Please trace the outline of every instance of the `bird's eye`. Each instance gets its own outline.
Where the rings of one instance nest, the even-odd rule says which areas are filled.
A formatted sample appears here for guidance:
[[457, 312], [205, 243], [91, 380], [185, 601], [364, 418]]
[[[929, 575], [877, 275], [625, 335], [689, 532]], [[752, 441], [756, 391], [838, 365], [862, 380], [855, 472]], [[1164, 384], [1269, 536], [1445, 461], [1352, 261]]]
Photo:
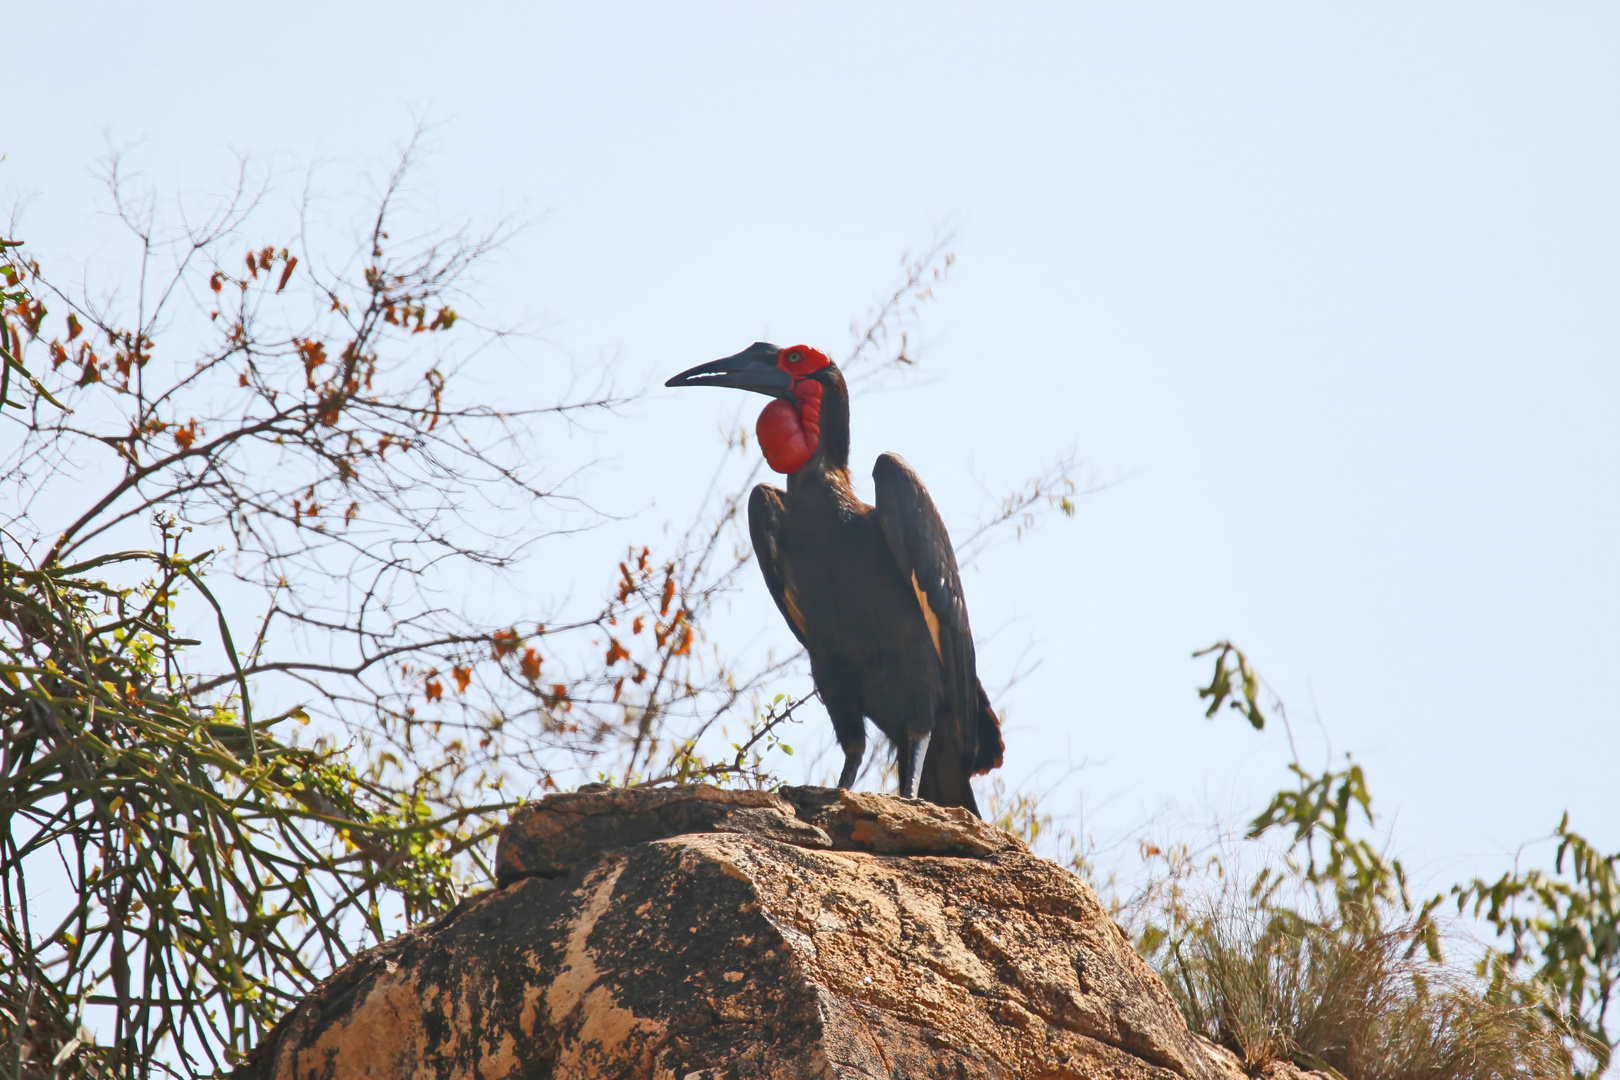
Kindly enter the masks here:
[[778, 366], [798, 378], [807, 378], [815, 372], [829, 365], [830, 361], [820, 352], [809, 346], [800, 345], [783, 348], [778, 355]]

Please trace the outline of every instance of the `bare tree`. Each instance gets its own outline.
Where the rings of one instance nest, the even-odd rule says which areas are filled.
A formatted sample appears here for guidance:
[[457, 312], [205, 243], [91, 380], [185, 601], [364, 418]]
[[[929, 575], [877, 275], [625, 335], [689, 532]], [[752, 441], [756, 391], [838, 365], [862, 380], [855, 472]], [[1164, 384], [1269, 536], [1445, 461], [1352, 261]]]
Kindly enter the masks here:
[[[232, 193], [204, 214], [165, 213], [115, 158], [108, 192], [138, 256], [131, 286], [103, 300], [58, 279], [12, 241], [3, 248], [4, 529], [0, 531], [0, 817], [0, 1035], [12, 1075], [194, 1075], [227, 1069], [312, 982], [387, 933], [385, 908], [416, 921], [490, 881], [490, 838], [522, 795], [591, 775], [621, 783], [773, 783], [781, 730], [803, 704], [771, 693], [801, 656], [752, 657], [708, 636], [713, 614], [751, 558], [738, 512], [760, 466], [740, 431], [722, 449], [708, 497], [664, 550], [635, 546], [604, 572], [602, 599], [541, 614], [519, 600], [472, 604], [468, 582], [499, 582], [545, 538], [597, 525], [586, 478], [556, 446], [568, 429], [629, 401], [606, 379], [582, 389], [562, 371], [524, 380], [551, 398], [527, 403], [487, 387], [524, 338], [468, 315], [477, 268], [512, 234], [506, 222], [485, 231], [417, 229], [403, 194], [415, 141], [384, 180], [354, 249], [338, 256], [307, 210], [284, 243], [260, 243], [263, 189], [244, 168]], [[858, 324], [845, 365], [856, 387], [914, 365], [910, 328], [952, 263], [947, 236], [903, 266], [901, 282]], [[1074, 486], [1064, 462], [1003, 505], [989, 527], [1073, 509]], [[41, 924], [36, 881], [62, 881], [73, 903]], [[94, 1046], [80, 1026], [100, 1007], [112, 1041]], [[176, 627], [207, 611], [210, 640], [187, 640]]]

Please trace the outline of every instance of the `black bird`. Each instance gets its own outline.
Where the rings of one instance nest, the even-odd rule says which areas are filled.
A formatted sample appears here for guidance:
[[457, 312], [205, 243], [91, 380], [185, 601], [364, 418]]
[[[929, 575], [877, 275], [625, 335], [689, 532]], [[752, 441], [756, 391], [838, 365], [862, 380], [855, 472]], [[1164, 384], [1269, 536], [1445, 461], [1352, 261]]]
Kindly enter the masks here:
[[749, 522], [753, 547], [768, 588], [794, 634], [808, 650], [814, 680], [846, 757], [838, 786], [853, 785], [865, 752], [865, 718], [870, 718], [897, 749], [901, 795], [978, 811], [968, 778], [1000, 766], [1003, 750], [998, 720], [976, 674], [975, 650], [958, 569], [947, 532], [921, 480], [900, 456], [885, 452], [874, 465], [875, 507], [857, 499], [847, 470], [850, 440], [848, 389], [838, 368], [824, 353], [803, 345], [781, 348], [761, 341], [733, 356], [690, 369], [667, 381], [666, 386], [718, 386], [750, 390], [772, 397], [757, 420], [756, 433], [769, 467], [788, 476], [786, 490], [760, 483], [749, 498]]

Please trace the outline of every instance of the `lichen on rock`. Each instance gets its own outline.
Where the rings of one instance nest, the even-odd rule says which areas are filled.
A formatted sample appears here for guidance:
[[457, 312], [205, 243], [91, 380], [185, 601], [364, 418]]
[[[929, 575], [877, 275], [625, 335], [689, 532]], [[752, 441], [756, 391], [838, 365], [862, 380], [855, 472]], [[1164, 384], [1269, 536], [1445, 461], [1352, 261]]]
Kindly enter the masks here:
[[553, 797], [518, 812], [499, 843], [500, 888], [472, 897], [443, 918], [364, 953], [316, 989], [276, 1027], [239, 1075], [260, 1080], [341, 1080], [348, 1078], [715, 1080], [722, 1078], [1111, 1078], [1239, 1080], [1237, 1061], [1189, 1032], [1167, 991], [1083, 882], [972, 815], [884, 795], [797, 787], [775, 793], [693, 788], [585, 792]]

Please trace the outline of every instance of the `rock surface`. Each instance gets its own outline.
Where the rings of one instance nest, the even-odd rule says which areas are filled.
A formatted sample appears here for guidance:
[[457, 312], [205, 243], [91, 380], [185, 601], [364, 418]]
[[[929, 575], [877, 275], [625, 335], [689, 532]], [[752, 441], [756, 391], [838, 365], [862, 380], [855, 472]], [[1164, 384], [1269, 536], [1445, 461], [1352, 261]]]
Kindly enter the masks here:
[[345, 1080], [349, 1078], [715, 1080], [723, 1078], [929, 1078], [1239, 1080], [1236, 1060], [1188, 1032], [1168, 993], [1083, 882], [966, 812], [883, 795], [800, 788], [778, 794], [698, 788], [586, 792], [549, 798], [515, 814], [497, 849], [501, 887], [469, 899], [443, 918], [369, 951], [327, 980], [277, 1026], [238, 1075], [263, 1080]]

